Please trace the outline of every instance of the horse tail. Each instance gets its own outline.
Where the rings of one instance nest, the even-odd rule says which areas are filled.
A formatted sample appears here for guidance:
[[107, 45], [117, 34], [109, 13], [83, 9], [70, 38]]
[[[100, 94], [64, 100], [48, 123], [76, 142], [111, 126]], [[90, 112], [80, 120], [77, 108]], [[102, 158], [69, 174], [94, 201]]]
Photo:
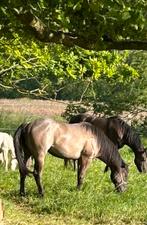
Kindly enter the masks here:
[[24, 129], [26, 126], [26, 124], [21, 124], [16, 131], [14, 135], [14, 144], [16, 159], [17, 159], [20, 173], [25, 176], [28, 175], [30, 174], [28, 173], [34, 173], [30, 171], [29, 171], [24, 162], [24, 157], [23, 142]]

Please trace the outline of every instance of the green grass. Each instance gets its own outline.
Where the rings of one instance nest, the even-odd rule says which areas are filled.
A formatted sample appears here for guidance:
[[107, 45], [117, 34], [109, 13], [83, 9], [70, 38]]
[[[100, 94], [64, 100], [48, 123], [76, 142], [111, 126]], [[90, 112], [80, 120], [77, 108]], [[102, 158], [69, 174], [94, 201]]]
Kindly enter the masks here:
[[[120, 194], [115, 192], [114, 187], [110, 179], [110, 171], [104, 174], [103, 172], [104, 168], [104, 164], [99, 160], [94, 160], [92, 164], [89, 168], [86, 174], [83, 187], [81, 191], [77, 191], [76, 186], [76, 172], [74, 172], [72, 168], [64, 169], [63, 164], [63, 160], [54, 157], [50, 155], [47, 155], [43, 173], [42, 180], [45, 190], [45, 194], [44, 198], [39, 198], [33, 177], [27, 177], [26, 182], [26, 190], [27, 194], [25, 198], [19, 196], [19, 174], [18, 170], [14, 172], [11, 171], [5, 172], [3, 167], [0, 165], [0, 198], [3, 200], [5, 213], [4, 220], [4, 225], [86, 225], [133, 225], [143, 225], [147, 224], [147, 174], [140, 174], [137, 170], [133, 162], [133, 153], [127, 150], [129, 148], [124, 148], [121, 152], [124, 159], [129, 165], [129, 170], [128, 187], [126, 192]], [[25, 116], [21, 115], [13, 118], [11, 121], [8, 116], [6, 122], [2, 119], [2, 124], [13, 128], [25, 119], [28, 120]]]
[[43, 199], [38, 197], [36, 186], [33, 178], [27, 176], [26, 185], [27, 196], [23, 198], [19, 196], [19, 175], [18, 170], [14, 172], [10, 171], [6, 173], [2, 167], [0, 169], [1, 178], [0, 179], [0, 198], [3, 198], [5, 209], [5, 225], [9, 224], [13, 225], [18, 224], [26, 224], [30, 225], [49, 224], [49, 225], [56, 224], [101, 224], [135, 224], [133, 225], [142, 224], [146, 224], [147, 220], [147, 207], [146, 200], [147, 182], [146, 184], [147, 175], [138, 173], [132, 161], [133, 155], [125, 150], [123, 156], [129, 163], [130, 170], [129, 173], [128, 188], [126, 192], [121, 194], [115, 192], [114, 187], [109, 178], [110, 172], [103, 174], [104, 164], [99, 160], [95, 160], [92, 164], [87, 172], [84, 182], [83, 188], [81, 191], [77, 191], [76, 186], [76, 174], [71, 168], [67, 169], [63, 168], [63, 160], [47, 155], [43, 175], [43, 183], [45, 190], [45, 195]]

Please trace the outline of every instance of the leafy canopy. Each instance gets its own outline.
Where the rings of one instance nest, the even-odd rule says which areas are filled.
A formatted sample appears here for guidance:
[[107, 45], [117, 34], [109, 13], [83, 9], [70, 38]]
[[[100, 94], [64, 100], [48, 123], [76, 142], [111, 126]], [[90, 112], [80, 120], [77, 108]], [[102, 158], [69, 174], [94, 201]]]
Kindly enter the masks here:
[[32, 32], [31, 35], [43, 42], [51, 42], [63, 44], [70, 47], [77, 45], [86, 49], [98, 50], [117, 49], [147, 49], [147, 0], [130, 0], [126, 1], [122, 0], [112, 0], [108, 1], [100, 0], [101, 1], [94, 0], [77, 0], [79, 1], [71, 0], [64, 1], [60, 0], [52, 0], [48, 1], [44, 0], [36, 0], [38, 1], [30, 0], [25, 1], [23, 0], [3, 0], [1, 3], [0, 13], [1, 17], [1, 30], [13, 33], [12, 31], [25, 33], [29, 38], [28, 33]]
[[[18, 0], [14, 1], [10, 0], [2, 0], [0, 4], [0, 74], [0, 79], [1, 97], [5, 92], [8, 96], [15, 97], [20, 93], [23, 95], [47, 98], [53, 98], [83, 101], [93, 107], [95, 111], [101, 111], [107, 113], [120, 112], [123, 110], [131, 110], [140, 105], [146, 108], [146, 86], [147, 82], [146, 73], [146, 59], [147, 55], [145, 51], [130, 51], [113, 51], [111, 49], [116, 49], [120, 50], [129, 49], [147, 49], [147, 17], [147, 1], [143, 0], [125, 1], [121, 0], [99, 1], [93, 0], [89, 1], [85, 0], [81, 0], [77, 1], [73, 0], [62, 1], [56, 0], [47, 1], [43, 0], [38, 1], [30, 0], [24, 1]], [[98, 51], [100, 50], [111, 50], [111, 51]]]

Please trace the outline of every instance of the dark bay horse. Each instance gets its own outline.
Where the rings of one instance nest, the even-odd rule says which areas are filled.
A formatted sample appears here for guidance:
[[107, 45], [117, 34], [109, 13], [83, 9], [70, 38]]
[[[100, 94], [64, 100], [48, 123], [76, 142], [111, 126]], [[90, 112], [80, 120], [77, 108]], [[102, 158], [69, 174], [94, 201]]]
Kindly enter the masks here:
[[[20, 174], [20, 194], [25, 196], [25, 181], [26, 175], [32, 173], [35, 179], [38, 189], [40, 195], [43, 195], [43, 190], [41, 182], [41, 173], [43, 168], [45, 156], [48, 152], [54, 156], [65, 159], [71, 159], [78, 160], [77, 187], [80, 188], [83, 182], [84, 177], [88, 166], [94, 158], [98, 158], [108, 165], [111, 170], [111, 180], [114, 184], [117, 191], [122, 193], [126, 188], [128, 171], [128, 167], [122, 159], [116, 147], [106, 135], [100, 130], [91, 124], [86, 122], [79, 123], [75, 124], [61, 123], [55, 121], [51, 119], [39, 119], [27, 124], [23, 124], [19, 126], [15, 133], [14, 138], [14, 142], [16, 157], [18, 161], [19, 168]], [[34, 165], [34, 171], [29, 171], [26, 165], [27, 161], [32, 155], [35, 162]]]
[[[88, 122], [101, 129], [117, 147], [119, 149], [123, 147], [125, 145], [127, 145], [133, 150], [135, 157], [134, 161], [137, 168], [139, 172], [147, 172], [147, 151], [142, 144], [139, 135], [136, 133], [132, 127], [128, 125], [125, 121], [120, 118], [116, 116], [105, 118], [98, 117], [95, 115], [90, 115], [86, 113], [81, 113], [83, 114], [78, 114], [72, 117], [71, 118], [69, 122], [71, 124], [73, 123]], [[106, 170], [107, 172], [107, 168], [106, 166]], [[66, 161], [65, 164], [67, 163]]]

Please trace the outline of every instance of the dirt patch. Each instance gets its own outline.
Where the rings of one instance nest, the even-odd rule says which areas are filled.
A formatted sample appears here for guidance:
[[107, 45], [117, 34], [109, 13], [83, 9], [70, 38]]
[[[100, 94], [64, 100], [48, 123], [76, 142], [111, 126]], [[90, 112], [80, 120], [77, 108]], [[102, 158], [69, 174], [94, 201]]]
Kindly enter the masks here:
[[[5, 111], [7, 112], [28, 114], [36, 115], [53, 117], [56, 116], [61, 116], [61, 115], [65, 110], [69, 102], [67, 101], [46, 100], [34, 100], [25, 98], [21, 98], [19, 99], [0, 99], [0, 111]], [[136, 109], [136, 112], [131, 112], [133, 113], [127, 112], [123, 112], [120, 116], [127, 122], [131, 124], [131, 121], [137, 120], [138, 121], [144, 121], [147, 116], [147, 112], [146, 110], [142, 111], [143, 110], [137, 111]]]
[[29, 114], [47, 116], [60, 116], [65, 110], [68, 103], [69, 102], [65, 102], [53, 100], [35, 100], [23, 98], [19, 99], [0, 99], [0, 111], [5, 111], [9, 112]]

